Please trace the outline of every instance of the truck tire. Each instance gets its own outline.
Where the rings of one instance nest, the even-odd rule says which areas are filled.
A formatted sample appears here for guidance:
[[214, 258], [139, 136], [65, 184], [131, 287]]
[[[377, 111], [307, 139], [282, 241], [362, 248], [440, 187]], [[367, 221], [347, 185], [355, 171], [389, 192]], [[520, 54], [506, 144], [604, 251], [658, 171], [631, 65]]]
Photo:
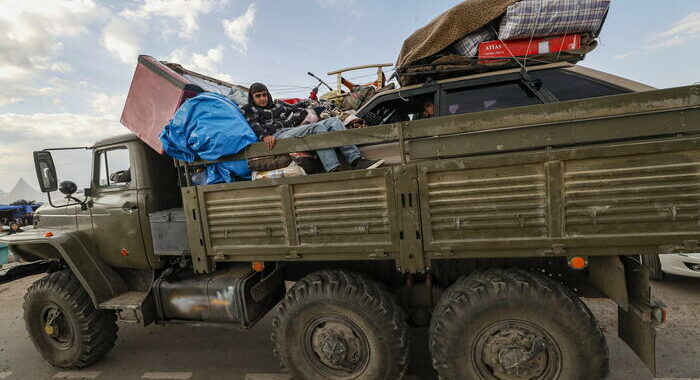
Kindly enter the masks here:
[[273, 321], [272, 340], [275, 354], [281, 362], [281, 366], [296, 380], [348, 380], [352, 379], [373, 380], [401, 380], [406, 369], [409, 350], [408, 331], [404, 313], [395, 300], [380, 284], [355, 273], [325, 270], [308, 275], [295, 284], [278, 307], [278, 312]]
[[660, 281], [664, 279], [664, 273], [662, 270], [661, 263], [658, 255], [654, 254], [650, 254], [648, 255], [642, 255], [642, 261], [644, 266], [649, 270], [650, 274], [650, 280]]
[[548, 278], [519, 269], [488, 269], [463, 277], [447, 290], [436, 307], [430, 327], [430, 347], [434, 367], [442, 380], [481, 379], [515, 380], [524, 379], [604, 379], [609, 370], [608, 351], [604, 336], [591, 312], [573, 292]]
[[88, 295], [75, 277], [67, 270], [52, 273], [34, 283], [26, 292], [23, 308], [26, 327], [34, 344], [45, 360], [59, 368], [84, 368], [103, 358], [114, 345], [117, 331], [116, 317], [113, 311], [95, 309]]

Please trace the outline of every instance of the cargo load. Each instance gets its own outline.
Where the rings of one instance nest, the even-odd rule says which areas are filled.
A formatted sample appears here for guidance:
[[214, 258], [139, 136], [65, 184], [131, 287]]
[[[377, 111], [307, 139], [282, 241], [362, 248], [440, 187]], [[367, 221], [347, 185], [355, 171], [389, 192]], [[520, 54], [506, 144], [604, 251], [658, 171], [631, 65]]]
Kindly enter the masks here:
[[[524, 66], [524, 59], [530, 65], [565, 61], [574, 63], [584, 59], [586, 54], [597, 47], [596, 41], [606, 17], [610, 4], [609, 0], [467, 0], [448, 10], [414, 33], [405, 40], [396, 64], [399, 81], [402, 85], [421, 83], [430, 78], [434, 80], [499, 69]], [[504, 49], [504, 54], [489, 56], [503, 59], [484, 59], [482, 43], [485, 47], [499, 45]], [[539, 49], [545, 46], [542, 38], [560, 38], [560, 45]], [[517, 41], [521, 54], [517, 54], [508, 48]], [[534, 43], [538, 49], [530, 49]], [[572, 38], [576, 39], [575, 43], [570, 43]]]

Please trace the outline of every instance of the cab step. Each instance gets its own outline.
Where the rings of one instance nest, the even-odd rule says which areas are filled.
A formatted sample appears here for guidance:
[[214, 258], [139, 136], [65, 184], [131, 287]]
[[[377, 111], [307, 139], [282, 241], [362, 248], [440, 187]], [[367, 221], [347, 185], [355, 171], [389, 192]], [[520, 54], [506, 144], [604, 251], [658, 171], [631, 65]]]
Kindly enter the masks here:
[[141, 291], [128, 291], [104, 302], [99, 305], [99, 309], [115, 310], [120, 321], [132, 323], [142, 323], [144, 320], [142, 310], [145, 301], [149, 293]]

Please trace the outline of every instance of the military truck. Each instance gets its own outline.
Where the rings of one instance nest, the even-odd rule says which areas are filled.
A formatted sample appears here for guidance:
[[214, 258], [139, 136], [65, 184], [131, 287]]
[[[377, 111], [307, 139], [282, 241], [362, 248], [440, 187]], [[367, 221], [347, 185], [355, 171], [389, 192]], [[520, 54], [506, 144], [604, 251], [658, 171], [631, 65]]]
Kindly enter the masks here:
[[[380, 115], [381, 125], [281, 141], [270, 152], [260, 142], [222, 161], [355, 144], [369, 157], [386, 158], [388, 165], [374, 169], [196, 186], [192, 182], [193, 167], [213, 162], [178, 162], [153, 150], [140, 133], [101, 140], [92, 146], [92, 182], [81, 195], [72, 181], [59, 182], [50, 150], [34, 152], [38, 181], [44, 193], [60, 190], [68, 200], [38, 209], [34, 231], [2, 238], [26, 264], [6, 275], [15, 278], [40, 271], [49, 274], [29, 287], [23, 308], [27, 329], [40, 354], [55, 367], [83, 368], [104, 357], [116, 341], [117, 320], [145, 325], [153, 323], [248, 329], [272, 310], [274, 354], [294, 379], [402, 379], [409, 360], [409, 327], [428, 326], [431, 360], [441, 379], [588, 379], [605, 377], [609, 368], [608, 351], [602, 329], [580, 297], [606, 297], [618, 304], [619, 335], [652, 371], [655, 367], [655, 327], [666, 319], [664, 305], [651, 296], [648, 270], [639, 262], [639, 255], [698, 251], [700, 186], [700, 85], [658, 90], [607, 74], [560, 62], [521, 70], [501, 70], [380, 92], [357, 113]], [[415, 108], [429, 96], [437, 110], [433, 118], [416, 118]], [[148, 65], [167, 71], [162, 64], [152, 60]], [[187, 80], [172, 76], [173, 83]]]

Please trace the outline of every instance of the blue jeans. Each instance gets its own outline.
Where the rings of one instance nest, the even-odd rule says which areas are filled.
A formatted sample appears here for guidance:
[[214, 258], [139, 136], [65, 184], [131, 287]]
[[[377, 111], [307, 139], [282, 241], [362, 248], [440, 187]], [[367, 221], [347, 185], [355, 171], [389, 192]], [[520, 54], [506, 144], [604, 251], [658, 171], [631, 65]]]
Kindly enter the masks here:
[[[335, 131], [342, 131], [346, 130], [345, 125], [336, 117], [332, 117], [321, 121], [317, 123], [290, 128], [284, 128], [277, 131], [273, 136], [277, 139], [281, 139], [297, 137], [303, 137], [311, 135]], [[316, 152], [324, 167], [327, 172], [337, 168], [341, 165], [334, 148], [317, 150]], [[357, 159], [362, 157], [358, 148], [354, 146], [345, 146], [338, 148], [349, 164]]]

